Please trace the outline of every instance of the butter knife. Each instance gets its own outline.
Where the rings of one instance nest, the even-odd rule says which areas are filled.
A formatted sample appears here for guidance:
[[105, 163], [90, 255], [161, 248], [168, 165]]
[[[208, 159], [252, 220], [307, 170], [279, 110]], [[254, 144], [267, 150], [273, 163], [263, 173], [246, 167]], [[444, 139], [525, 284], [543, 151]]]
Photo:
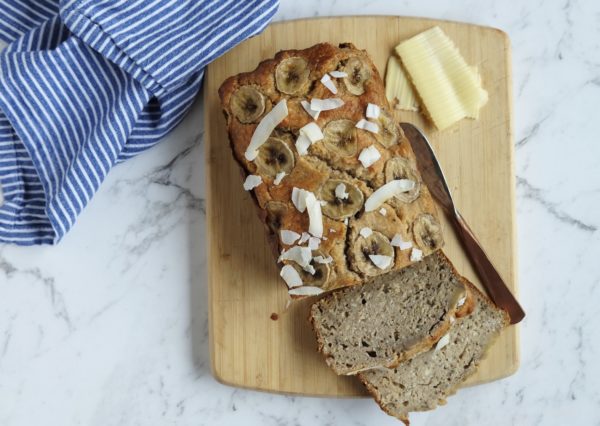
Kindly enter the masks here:
[[417, 159], [417, 164], [423, 180], [434, 197], [439, 203], [454, 227], [473, 266], [492, 300], [500, 307], [507, 311], [513, 324], [519, 323], [525, 317], [525, 313], [516, 299], [510, 291], [497, 270], [492, 263], [472, 231], [456, 208], [449, 188], [439, 163], [429, 142], [421, 130], [409, 123], [400, 123], [403, 130], [411, 145]]

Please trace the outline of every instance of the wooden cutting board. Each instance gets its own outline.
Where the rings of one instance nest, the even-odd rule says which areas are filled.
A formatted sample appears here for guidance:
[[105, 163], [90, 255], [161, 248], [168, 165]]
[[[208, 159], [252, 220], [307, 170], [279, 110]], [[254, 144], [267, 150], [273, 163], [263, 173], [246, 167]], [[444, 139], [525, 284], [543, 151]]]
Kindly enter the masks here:
[[[465, 120], [440, 133], [416, 113], [400, 112], [397, 118], [415, 123], [427, 132], [436, 150], [460, 210], [479, 238], [508, 284], [516, 291], [516, 271], [513, 144], [510, 45], [507, 35], [496, 29], [460, 23], [403, 17], [344, 17], [300, 20], [271, 25], [262, 34], [243, 43], [209, 65], [204, 85], [207, 171], [207, 224], [210, 346], [213, 372], [216, 379], [225, 384], [268, 391], [325, 396], [365, 396], [365, 391], [353, 377], [336, 377], [316, 351], [316, 341], [307, 320], [308, 302], [298, 302], [286, 311], [287, 294], [285, 285], [279, 281], [277, 268], [249, 194], [243, 190], [240, 172], [232, 157], [217, 93], [218, 87], [227, 76], [254, 69], [261, 60], [272, 57], [278, 50], [308, 47], [319, 42], [351, 42], [370, 53], [382, 75], [388, 57], [397, 43], [437, 24], [457, 43], [468, 63], [478, 67], [490, 98], [478, 121]], [[475, 384], [503, 378], [515, 372], [518, 366], [518, 331], [511, 326], [497, 340], [477, 373], [467, 384]], [[471, 280], [479, 284], [449, 225], [445, 222], [446, 252], [458, 269]]]

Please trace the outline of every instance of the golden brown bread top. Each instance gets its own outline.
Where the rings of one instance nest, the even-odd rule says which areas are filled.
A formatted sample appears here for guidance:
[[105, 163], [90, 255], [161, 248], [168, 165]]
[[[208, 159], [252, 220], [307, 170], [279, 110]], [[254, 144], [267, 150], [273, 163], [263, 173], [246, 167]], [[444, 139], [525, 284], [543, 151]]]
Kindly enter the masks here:
[[[277, 254], [291, 246], [283, 244], [278, 231], [289, 230], [300, 234], [308, 232], [309, 222], [307, 213], [298, 211], [291, 201], [293, 187], [306, 189], [327, 202], [322, 204], [324, 233], [318, 249], [313, 251], [313, 256], [333, 257], [333, 262], [325, 265], [314, 262], [315, 275], [305, 271], [293, 262], [289, 262], [300, 274], [304, 284], [327, 290], [360, 283], [364, 278], [409, 265], [412, 250], [391, 246], [390, 241], [398, 234], [403, 241], [411, 242], [426, 255], [438, 249], [442, 245], [441, 232], [432, 200], [416, 169], [414, 155], [398, 124], [393, 118], [386, 98], [382, 79], [367, 53], [347, 43], [336, 47], [326, 42], [303, 50], [290, 50], [277, 53], [273, 59], [261, 62], [255, 70], [228, 78], [219, 89], [233, 154], [246, 175], [253, 174], [261, 176], [263, 183], [252, 190], [261, 218], [266, 225]], [[259, 149], [259, 158], [249, 161], [244, 155], [259, 122], [282, 98], [287, 101], [288, 115], [276, 128], [268, 142]], [[375, 211], [365, 212], [362, 204], [378, 188], [389, 180], [405, 178], [416, 181], [416, 188], [410, 196], [390, 200]], [[301, 128], [314, 121], [325, 134], [325, 139], [311, 144], [307, 155], [300, 155], [294, 144]], [[301, 100], [340, 98], [344, 103], [341, 107], [321, 112], [315, 121], [304, 109]], [[379, 134], [356, 128], [354, 124], [365, 118], [365, 111], [369, 103], [378, 105], [382, 111], [379, 119], [369, 119], [379, 124]], [[359, 158], [361, 151], [373, 145], [382, 156], [369, 167], [364, 167]], [[346, 71], [348, 78], [332, 78], [338, 93], [334, 95], [320, 80], [326, 74], [334, 71]], [[388, 255], [393, 258], [391, 266], [382, 269], [374, 265], [369, 255]], [[352, 195], [345, 201], [335, 196], [334, 189], [341, 181]], [[277, 171], [287, 171], [278, 186], [274, 182]], [[360, 230], [366, 227], [376, 232], [369, 236], [360, 236]]]

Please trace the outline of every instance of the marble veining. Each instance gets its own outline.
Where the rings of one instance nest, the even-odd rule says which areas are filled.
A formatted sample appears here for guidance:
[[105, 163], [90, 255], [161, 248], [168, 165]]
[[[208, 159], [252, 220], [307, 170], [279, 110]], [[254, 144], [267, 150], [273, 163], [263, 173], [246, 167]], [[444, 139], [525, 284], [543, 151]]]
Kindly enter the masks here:
[[[232, 388], [217, 383], [210, 374], [207, 315], [202, 102], [199, 98], [187, 118], [163, 143], [135, 159], [115, 168], [73, 229], [59, 246], [26, 248], [0, 245], [0, 426], [218, 425], [398, 425], [369, 400], [290, 397]], [[597, 127], [600, 97], [600, 3], [593, 0], [506, 2], [498, 0], [463, 0], [459, 2], [369, 1], [282, 1], [277, 20], [316, 16], [371, 14], [422, 16], [471, 22], [501, 28], [512, 37], [520, 296], [528, 314], [521, 327], [522, 361], [518, 374], [499, 382], [463, 390], [438, 411], [411, 416], [413, 425], [600, 425], [600, 333], [597, 325], [600, 312], [600, 146]]]

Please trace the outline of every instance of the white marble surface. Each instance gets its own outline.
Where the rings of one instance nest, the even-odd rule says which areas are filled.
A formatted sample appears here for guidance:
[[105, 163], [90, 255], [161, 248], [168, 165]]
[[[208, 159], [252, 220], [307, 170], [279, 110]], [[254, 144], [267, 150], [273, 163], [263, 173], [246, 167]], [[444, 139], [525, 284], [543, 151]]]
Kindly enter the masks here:
[[[182, 125], [158, 147], [115, 169], [72, 231], [58, 247], [0, 247], [0, 426], [138, 425], [397, 425], [369, 400], [344, 400], [286, 397], [231, 388], [219, 384], [210, 376], [207, 334], [202, 106], [200, 100]], [[513, 46], [514, 92], [516, 134], [518, 239], [521, 299], [529, 315], [522, 324], [522, 366], [516, 375], [502, 381], [461, 391], [441, 410], [412, 416], [414, 425], [600, 425], [600, 258], [600, 142], [597, 128], [600, 116], [600, 4], [595, 0], [506, 2], [501, 0], [423, 1], [314, 1], [293, 2], [284, 0], [276, 19], [353, 14], [390, 14], [434, 17], [497, 26], [510, 34]]]

